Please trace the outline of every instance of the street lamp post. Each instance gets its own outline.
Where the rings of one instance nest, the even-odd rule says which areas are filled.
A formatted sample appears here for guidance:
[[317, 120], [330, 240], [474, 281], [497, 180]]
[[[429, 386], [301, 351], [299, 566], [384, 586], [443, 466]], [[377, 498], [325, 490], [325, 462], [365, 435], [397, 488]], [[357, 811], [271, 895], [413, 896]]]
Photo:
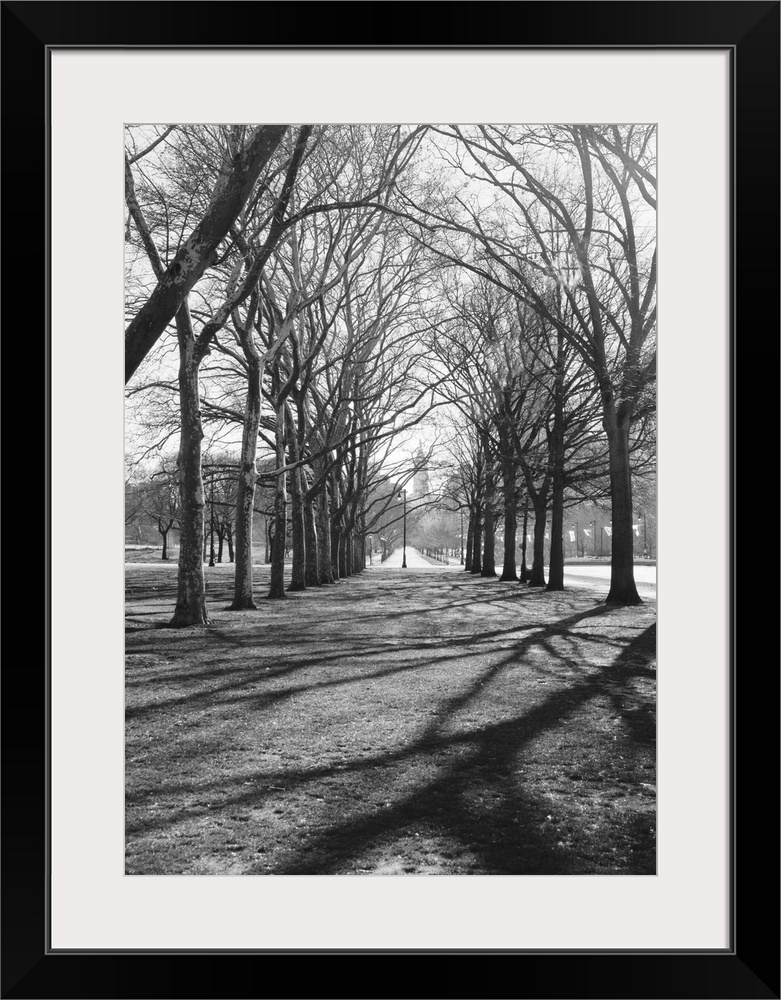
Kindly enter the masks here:
[[593, 538], [593, 551], [595, 557], [596, 555], [596, 520], [592, 520]]
[[403, 555], [402, 568], [407, 568], [406, 557], [406, 532], [407, 502], [407, 492], [404, 488], [399, 494], [400, 499], [403, 494]]

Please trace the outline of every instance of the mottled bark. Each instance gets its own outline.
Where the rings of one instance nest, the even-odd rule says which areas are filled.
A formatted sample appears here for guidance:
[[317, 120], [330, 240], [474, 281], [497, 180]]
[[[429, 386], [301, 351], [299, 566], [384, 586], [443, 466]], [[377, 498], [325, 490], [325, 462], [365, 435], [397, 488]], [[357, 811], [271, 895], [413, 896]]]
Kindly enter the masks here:
[[254, 502], [256, 487], [256, 454], [261, 412], [261, 365], [259, 356], [249, 335], [244, 341], [245, 357], [248, 363], [247, 386], [237, 491], [236, 518], [236, 556], [234, 576], [234, 595], [231, 610], [256, 609], [253, 592], [252, 547]]
[[331, 584], [335, 582], [332, 570], [331, 533], [329, 491], [325, 475], [325, 459], [321, 458], [314, 461], [315, 473], [315, 481], [323, 483], [316, 499], [318, 551], [318, 561], [319, 583], [324, 584]]
[[333, 469], [329, 475], [331, 508], [330, 513], [331, 555], [331, 571], [334, 581], [338, 581], [341, 577], [340, 568], [341, 564], [342, 528], [340, 508], [341, 508], [341, 492], [336, 469]]
[[201, 461], [201, 444], [203, 437], [200, 406], [199, 375], [200, 358], [197, 352], [188, 305], [183, 301], [176, 316], [179, 349], [180, 445], [178, 458], [181, 508], [180, 521], [180, 543], [176, 606], [170, 625], [174, 627], [210, 624], [206, 606], [204, 574], [201, 547], [204, 534], [204, 498]]
[[307, 587], [320, 586], [320, 581], [318, 551], [319, 545], [316, 518], [316, 509], [315, 500], [306, 499], [304, 504], [305, 547], [306, 553], [305, 580]]
[[290, 496], [292, 543], [292, 565], [291, 582], [288, 589], [292, 591], [302, 591], [306, 589], [306, 547], [304, 505], [303, 470], [297, 465], [299, 458], [299, 449], [296, 429], [290, 410], [286, 407], [289, 443], [288, 447], [290, 463], [293, 467], [290, 473]]
[[279, 405], [276, 415], [275, 438], [277, 471], [276, 478], [274, 508], [274, 533], [272, 547], [269, 598], [280, 599], [285, 597], [285, 560], [287, 517], [286, 473], [281, 471], [285, 464], [284, 407]]
[[527, 547], [528, 519], [528, 499], [524, 505], [524, 509], [521, 552], [522, 553], [521, 562], [521, 567], [519, 581], [521, 583], [528, 583], [530, 575], [526, 557]]
[[533, 539], [533, 562], [528, 583], [529, 587], [544, 587], [546, 584], [544, 570], [544, 540], [546, 522], [547, 506], [544, 500], [538, 499], [534, 505], [534, 511], [535, 519]]

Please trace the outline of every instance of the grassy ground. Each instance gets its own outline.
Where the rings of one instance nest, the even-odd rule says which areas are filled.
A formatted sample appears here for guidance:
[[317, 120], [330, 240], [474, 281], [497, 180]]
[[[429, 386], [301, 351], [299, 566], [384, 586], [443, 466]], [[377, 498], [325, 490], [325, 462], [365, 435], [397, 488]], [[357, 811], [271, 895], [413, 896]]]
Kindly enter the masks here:
[[[457, 568], [409, 573], [375, 566], [356, 578], [275, 601], [259, 600], [258, 612], [228, 613], [232, 566], [206, 568], [213, 628], [181, 630], [161, 628], [170, 619], [175, 599], [176, 566], [127, 566], [126, 871], [131, 874], [649, 874], [655, 873], [655, 603], [627, 609], [605, 608], [596, 594], [582, 588], [557, 595], [473, 577]], [[266, 593], [266, 568], [258, 566], [258, 596]]]

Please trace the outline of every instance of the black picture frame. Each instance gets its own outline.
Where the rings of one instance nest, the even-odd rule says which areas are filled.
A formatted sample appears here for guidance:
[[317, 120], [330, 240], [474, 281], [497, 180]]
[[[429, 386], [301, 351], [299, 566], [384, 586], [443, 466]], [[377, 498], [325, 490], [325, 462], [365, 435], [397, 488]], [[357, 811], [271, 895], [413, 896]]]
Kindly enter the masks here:
[[[494, 951], [51, 952], [47, 950], [47, 775], [46, 667], [50, 626], [48, 573], [45, 595], [40, 566], [48, 565], [48, 543], [37, 560], [29, 552], [22, 567], [14, 567], [12, 592], [25, 616], [46, 606], [46, 642], [18, 642], [16, 615], [6, 615], [6, 657], [3, 669], [2, 998], [341, 996], [779, 998], [778, 657], [766, 655], [768, 630], [775, 639], [775, 564], [767, 575], [770, 540], [776, 533], [771, 505], [763, 498], [776, 479], [778, 449], [770, 449], [771, 428], [778, 428], [779, 308], [779, 2], [301, 4], [296, 14], [290, 3], [2, 3], [3, 239], [5, 373], [31, 372], [38, 394], [30, 394], [49, 452], [48, 406], [44, 416], [40, 390], [50, 397], [47, 341], [46, 54], [53, 47], [73, 46], [216, 46], [254, 43], [280, 47], [715, 47], [731, 51], [733, 152], [731, 539], [733, 852], [732, 946], [724, 952], [544, 952], [538, 954]], [[41, 442], [9, 429], [6, 412], [6, 469], [13, 469], [26, 517], [48, 524], [48, 493], [41, 490], [40, 463], [30, 460]], [[333, 958], [383, 958], [370, 978], [352, 963], [333, 970]], [[387, 961], [394, 958], [439, 957], [432, 986], [422, 979], [420, 963]], [[34, 468], [36, 503], [26, 499], [22, 470]], [[23, 406], [7, 385], [6, 408]], [[696, 521], [696, 498], [681, 498]]]

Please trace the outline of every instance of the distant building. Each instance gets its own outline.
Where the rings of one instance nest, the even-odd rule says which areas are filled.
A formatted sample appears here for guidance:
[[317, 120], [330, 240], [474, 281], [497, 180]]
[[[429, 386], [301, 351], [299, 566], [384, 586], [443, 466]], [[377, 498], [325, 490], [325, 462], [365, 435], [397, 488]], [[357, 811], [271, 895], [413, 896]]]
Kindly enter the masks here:
[[424, 498], [429, 492], [430, 488], [427, 464], [428, 459], [420, 445], [414, 457], [414, 465], [417, 470], [413, 478], [413, 490], [415, 497]]

